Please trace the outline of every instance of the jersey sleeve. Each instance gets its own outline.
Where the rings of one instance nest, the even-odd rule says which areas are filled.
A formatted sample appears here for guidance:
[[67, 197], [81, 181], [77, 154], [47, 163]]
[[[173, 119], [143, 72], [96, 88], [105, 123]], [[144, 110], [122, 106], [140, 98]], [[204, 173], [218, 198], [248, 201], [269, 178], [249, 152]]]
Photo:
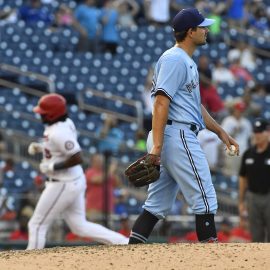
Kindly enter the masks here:
[[58, 146], [58, 150], [62, 153], [63, 153], [67, 156], [71, 156], [81, 151], [81, 148], [78, 142], [76, 134], [75, 132], [68, 129], [64, 129], [60, 131], [62, 132], [58, 132], [54, 134], [53, 138], [54, 144]]
[[184, 81], [186, 71], [184, 62], [180, 62], [178, 59], [164, 58], [161, 62], [160, 68], [156, 82], [154, 95], [159, 91], [163, 91], [169, 98], [172, 101], [173, 97], [178, 89], [180, 88]]

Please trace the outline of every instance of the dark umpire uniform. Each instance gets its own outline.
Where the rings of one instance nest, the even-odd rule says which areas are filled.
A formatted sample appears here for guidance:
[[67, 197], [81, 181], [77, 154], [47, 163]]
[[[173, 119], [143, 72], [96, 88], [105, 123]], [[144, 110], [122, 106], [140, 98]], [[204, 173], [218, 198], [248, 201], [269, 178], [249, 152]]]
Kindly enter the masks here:
[[[267, 121], [261, 118], [257, 118], [253, 124], [254, 140], [254, 146], [248, 149], [243, 155], [239, 175], [239, 210], [240, 218], [244, 218], [247, 213], [248, 215], [249, 225], [253, 243], [254, 242], [270, 242], [270, 145], [269, 140], [268, 125]], [[247, 209], [245, 205], [245, 198], [247, 203]]]

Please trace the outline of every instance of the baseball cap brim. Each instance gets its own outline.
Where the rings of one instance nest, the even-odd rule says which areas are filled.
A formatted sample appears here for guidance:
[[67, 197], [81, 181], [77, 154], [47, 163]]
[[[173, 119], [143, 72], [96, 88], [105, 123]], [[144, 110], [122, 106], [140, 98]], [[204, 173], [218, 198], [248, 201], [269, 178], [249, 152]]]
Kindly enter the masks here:
[[211, 25], [215, 23], [215, 21], [216, 20], [212, 19], [205, 18], [203, 22], [197, 26], [202, 27], [206, 27]]

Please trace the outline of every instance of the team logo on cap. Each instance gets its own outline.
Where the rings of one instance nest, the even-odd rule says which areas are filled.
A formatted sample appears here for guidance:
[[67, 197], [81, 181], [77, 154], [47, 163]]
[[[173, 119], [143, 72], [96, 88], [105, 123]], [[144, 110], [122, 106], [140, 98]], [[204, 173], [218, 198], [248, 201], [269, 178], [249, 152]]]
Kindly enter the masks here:
[[256, 127], [260, 127], [261, 126], [261, 122], [260, 121], [256, 121], [255, 124]]
[[74, 147], [74, 143], [72, 141], [69, 141], [65, 142], [65, 149], [68, 150], [72, 150]]

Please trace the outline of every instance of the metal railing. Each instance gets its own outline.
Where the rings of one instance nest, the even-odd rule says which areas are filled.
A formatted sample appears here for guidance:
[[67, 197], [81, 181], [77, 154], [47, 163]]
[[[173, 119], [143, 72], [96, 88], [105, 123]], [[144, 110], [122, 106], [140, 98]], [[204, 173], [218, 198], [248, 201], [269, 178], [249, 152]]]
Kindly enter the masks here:
[[[55, 82], [49, 78], [41, 74], [25, 70], [22, 69], [12, 65], [1, 63], [0, 64], [0, 69], [7, 72], [13, 73], [16, 75], [20, 75], [36, 80], [41, 81], [47, 84], [49, 92], [55, 92]], [[11, 87], [26, 88], [25, 89], [26, 91], [28, 87], [22, 86], [24, 85], [17, 84], [13, 82], [9, 82], [12, 84], [8, 84], [8, 82], [10, 81], [1, 79], [0, 82], [0, 84], [5, 86], [10, 87], [7, 85], [12, 85]], [[31, 89], [32, 90], [38, 94], [42, 95], [45, 93], [36, 89], [29, 88], [31, 95], [32, 93]]]
[[[115, 95], [108, 93], [106, 93], [89, 88], [84, 91], [80, 92], [78, 96], [78, 103], [80, 108], [87, 111], [91, 112], [100, 113], [105, 113], [112, 114], [117, 118], [124, 121], [133, 123], [137, 123], [139, 128], [142, 128], [143, 124], [143, 106], [141, 101], [135, 100], [135, 101], [125, 98], [121, 96]], [[136, 117], [125, 114], [120, 112], [116, 112], [112, 110], [106, 109], [92, 104], [88, 104], [85, 100], [83, 95], [87, 93], [89, 93], [94, 96], [101, 98], [105, 100], [110, 100], [115, 102], [118, 101], [122, 102], [124, 104], [134, 107], [136, 111]]]

